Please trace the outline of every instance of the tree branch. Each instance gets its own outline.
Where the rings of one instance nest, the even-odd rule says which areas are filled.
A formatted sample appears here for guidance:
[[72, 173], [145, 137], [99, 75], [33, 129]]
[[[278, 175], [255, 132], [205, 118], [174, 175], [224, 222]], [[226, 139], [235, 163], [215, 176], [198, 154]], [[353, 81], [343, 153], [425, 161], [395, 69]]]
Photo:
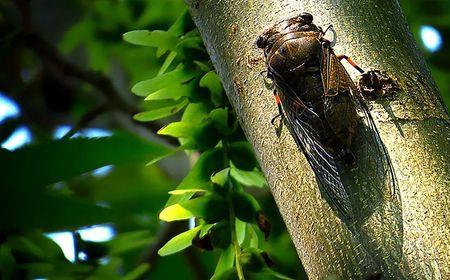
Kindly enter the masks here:
[[[310, 279], [323, 279], [332, 274], [344, 279], [358, 279], [382, 272], [386, 278], [401, 279], [450, 278], [450, 219], [447, 214], [450, 198], [448, 183], [450, 179], [450, 149], [448, 116], [422, 56], [415, 43], [396, 0], [318, 0], [247, 1], [241, 0], [216, 1], [212, 0], [187, 0], [191, 12], [242, 126], [255, 151], [269, 182], [273, 194]], [[398, 179], [398, 189], [392, 199], [387, 194], [378, 206], [370, 205], [371, 198], [363, 195], [374, 186], [359, 186], [360, 196], [355, 198], [374, 208], [372, 214], [350, 226], [337, 217], [321, 195], [313, 172], [288, 131], [284, 126], [278, 138], [269, 120], [276, 114], [276, 107], [272, 100], [272, 93], [266, 88], [259, 74], [265, 68], [263, 56], [257, 49], [254, 42], [263, 29], [277, 21], [298, 14], [303, 11], [313, 14], [315, 24], [324, 27], [333, 24], [338, 35], [336, 52], [350, 55], [365, 69], [376, 69], [385, 70], [398, 81], [402, 90], [390, 101], [384, 100], [371, 103], [373, 115], [393, 163]], [[385, 108], [392, 109], [395, 119], [391, 118]], [[404, 136], [398, 131], [396, 125], [400, 125]], [[349, 68], [351, 75], [356, 76], [355, 72]]]

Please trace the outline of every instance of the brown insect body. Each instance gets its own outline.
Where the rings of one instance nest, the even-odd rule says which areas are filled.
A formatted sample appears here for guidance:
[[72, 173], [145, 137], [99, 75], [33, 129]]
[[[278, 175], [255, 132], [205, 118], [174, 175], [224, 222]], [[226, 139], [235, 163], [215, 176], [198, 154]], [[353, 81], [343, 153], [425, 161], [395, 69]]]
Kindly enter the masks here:
[[[330, 44], [327, 40], [323, 38], [323, 31], [314, 24], [306, 22], [299, 17], [294, 17], [276, 24], [266, 31], [261, 36], [265, 36], [267, 43], [265, 50], [267, 64], [270, 65], [269, 77], [272, 71], [282, 76], [287, 85], [292, 89], [303, 104], [298, 106], [308, 105], [318, 114], [320, 122], [311, 124], [320, 135], [321, 141], [330, 153], [344, 155], [349, 151], [356, 124], [356, 111], [349, 94], [349, 85], [341, 81], [338, 94], [331, 89], [329, 93], [324, 92], [322, 73], [323, 53], [323, 44]], [[288, 94], [280, 90], [279, 95]]]
[[[379, 163], [384, 173], [393, 171], [388, 157], [367, 107], [353, 82], [331, 47], [331, 42], [324, 38], [325, 33], [317, 26], [312, 23], [313, 17], [307, 13], [278, 22], [264, 31], [258, 38], [256, 43], [258, 47], [264, 49], [268, 78], [273, 79], [276, 89], [275, 93], [280, 112], [296, 141], [308, 160], [332, 205], [336, 209], [345, 217], [350, 219], [353, 215], [348, 196], [348, 189], [344, 186], [342, 178], [343, 169], [354, 163], [355, 158], [352, 149], [353, 140], [358, 126], [359, 119], [364, 118], [365, 126], [363, 130], [371, 145], [378, 149], [381, 159]], [[395, 178], [392, 173], [391, 179]]]

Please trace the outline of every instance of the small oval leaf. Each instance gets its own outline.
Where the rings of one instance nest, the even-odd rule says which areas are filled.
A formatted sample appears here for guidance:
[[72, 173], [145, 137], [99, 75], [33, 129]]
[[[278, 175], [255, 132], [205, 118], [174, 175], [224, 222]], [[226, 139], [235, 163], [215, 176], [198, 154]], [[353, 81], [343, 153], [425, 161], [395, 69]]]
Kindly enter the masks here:
[[166, 256], [180, 251], [188, 247], [192, 244], [192, 241], [195, 237], [202, 226], [197, 226], [197, 227], [182, 233], [174, 237], [166, 243], [163, 247], [158, 250], [158, 254], [161, 256]]

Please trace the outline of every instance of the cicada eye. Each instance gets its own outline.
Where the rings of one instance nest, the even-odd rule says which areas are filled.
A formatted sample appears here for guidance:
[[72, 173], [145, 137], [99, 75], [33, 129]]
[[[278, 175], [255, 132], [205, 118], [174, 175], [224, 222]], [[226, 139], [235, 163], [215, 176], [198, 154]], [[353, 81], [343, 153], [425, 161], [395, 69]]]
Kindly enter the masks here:
[[302, 23], [308, 24], [312, 23], [313, 19], [313, 17], [310, 13], [304, 12], [302, 12], [299, 16], [300, 19]]
[[267, 44], [267, 41], [265, 36], [263, 35], [261, 35], [257, 38], [256, 43], [257, 47], [260, 48], [265, 48]]

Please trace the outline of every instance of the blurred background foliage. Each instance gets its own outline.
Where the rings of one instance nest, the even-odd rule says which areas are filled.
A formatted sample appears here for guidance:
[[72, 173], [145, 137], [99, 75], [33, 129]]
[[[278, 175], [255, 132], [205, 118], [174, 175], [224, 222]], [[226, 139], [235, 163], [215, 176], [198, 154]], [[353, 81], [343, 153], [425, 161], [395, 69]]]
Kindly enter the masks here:
[[[245, 140], [237, 127], [230, 134], [219, 132], [196, 137], [190, 152], [175, 152], [179, 141], [166, 135], [178, 136], [174, 132], [155, 134], [166, 125], [187, 118], [181, 109], [201, 104], [209, 108], [206, 113], [215, 108], [230, 109], [221, 89], [216, 82], [207, 57], [200, 45], [189, 47], [184, 58], [177, 58], [163, 71], [170, 55], [161, 51], [161, 44], [150, 48], [122, 42], [122, 34], [132, 30], [168, 30], [186, 9], [182, 0], [68, 0], [61, 1], [39, 0], [1, 0], [0, 5], [0, 140], [1, 191], [0, 198], [0, 279], [173, 279], [206, 279], [213, 275], [222, 250], [208, 251], [195, 246], [173, 255], [159, 258], [157, 251], [172, 237], [192, 227], [192, 220], [169, 223], [161, 222], [158, 217], [170, 196], [168, 192], [180, 184], [199, 156], [198, 151], [211, 150], [219, 140], [231, 143]], [[414, 35], [425, 56], [446, 104], [450, 106], [449, 63], [450, 1], [402, 0], [401, 4]], [[307, 279], [268, 188], [262, 182], [256, 187], [245, 187], [245, 193], [253, 196], [271, 223], [272, 230], [268, 240], [264, 241], [263, 233], [254, 228], [259, 240], [257, 247], [268, 254], [274, 263], [273, 269], [295, 279]], [[176, 69], [176, 61], [190, 66], [188, 73], [194, 73], [198, 79], [194, 85], [197, 96], [181, 96], [187, 99], [143, 101], [141, 97], [131, 94], [129, 89], [139, 82]], [[195, 28], [187, 18], [178, 37]], [[225, 127], [232, 127], [233, 111], [227, 109]], [[135, 86], [133, 92], [142, 96], [152, 93], [147, 87], [141, 95]], [[145, 163], [168, 156], [152, 166]], [[241, 165], [252, 158], [249, 154]], [[193, 31], [189, 36], [199, 36]]]

